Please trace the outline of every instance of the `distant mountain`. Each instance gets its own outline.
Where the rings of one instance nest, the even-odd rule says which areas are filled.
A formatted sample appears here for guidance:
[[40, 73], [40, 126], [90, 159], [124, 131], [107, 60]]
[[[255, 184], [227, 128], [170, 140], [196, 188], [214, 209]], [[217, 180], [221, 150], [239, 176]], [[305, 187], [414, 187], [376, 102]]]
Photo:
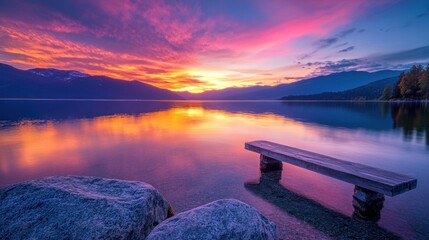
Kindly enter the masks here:
[[389, 78], [380, 80], [367, 84], [363, 86], [344, 91], [338, 92], [326, 92], [318, 94], [306, 95], [292, 95], [286, 96], [281, 99], [286, 100], [377, 100], [382, 94], [385, 87], [389, 86], [392, 91], [396, 82], [398, 81], [399, 77], [393, 77]]
[[255, 86], [243, 88], [230, 88], [219, 90], [209, 91], [198, 94], [184, 93], [176, 93], [168, 90], [162, 89], [137, 81], [127, 81], [101, 76], [93, 76], [76, 71], [59, 70], [50, 68], [46, 69], [39, 68], [27, 70], [20, 70], [5, 64], [0, 64], [0, 98], [45, 98], [52, 99], [56, 98], [65, 99], [138, 99], [171, 100], [183, 99], [196, 100], [249, 100], [280, 99], [285, 96], [292, 95], [303, 95], [318, 94], [324, 92], [337, 92], [352, 89], [372, 82], [377, 80], [399, 76], [402, 71], [392, 71], [388, 70], [370, 73], [356, 71], [335, 73], [330, 75], [311, 78], [288, 84], [283, 84], [275, 86]]
[[265, 86], [242, 88], [229, 88], [221, 90], [205, 92], [200, 94], [186, 95], [180, 95], [186, 98], [206, 100], [249, 100], [272, 99], [280, 99], [285, 96], [292, 95], [302, 95], [315, 94], [325, 92], [335, 92], [342, 91], [358, 87], [372, 82], [377, 80], [400, 76], [401, 71], [397, 71], [386, 70], [382, 71], [374, 72], [353, 71], [336, 73], [325, 76], [320, 76], [311, 78], [288, 84], [283, 84], [271, 87]]
[[172, 91], [158, 88], [138, 81], [128, 81], [110, 78], [103, 76], [92, 76], [76, 71], [69, 71], [53, 69], [41, 69], [39, 68], [27, 70], [20, 70], [8, 65], [0, 63], [0, 98], [36, 98], [59, 99], [146, 99], [161, 100], [184, 99]]

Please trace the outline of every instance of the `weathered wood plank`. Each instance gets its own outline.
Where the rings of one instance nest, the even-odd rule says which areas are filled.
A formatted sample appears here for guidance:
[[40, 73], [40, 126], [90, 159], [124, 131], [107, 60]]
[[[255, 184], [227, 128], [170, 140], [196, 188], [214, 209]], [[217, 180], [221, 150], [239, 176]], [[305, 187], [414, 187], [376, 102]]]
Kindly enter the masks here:
[[267, 141], [254, 141], [245, 143], [245, 149], [259, 153], [265, 156], [291, 164], [341, 180], [370, 190], [384, 194], [388, 196], [393, 196], [416, 188], [417, 183], [417, 179], [407, 176], [357, 163], [350, 162], [315, 153], [287, 146]]

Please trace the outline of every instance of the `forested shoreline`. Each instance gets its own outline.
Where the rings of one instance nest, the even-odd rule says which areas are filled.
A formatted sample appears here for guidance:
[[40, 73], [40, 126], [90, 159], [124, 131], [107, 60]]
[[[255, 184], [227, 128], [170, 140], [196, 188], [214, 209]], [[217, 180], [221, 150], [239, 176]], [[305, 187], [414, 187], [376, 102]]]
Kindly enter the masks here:
[[[392, 95], [389, 99], [394, 100], [408, 99], [417, 100], [425, 100], [429, 99], [429, 63], [425, 68], [421, 65], [414, 65], [411, 67], [409, 72], [405, 72], [400, 75], [398, 81], [395, 85]], [[386, 88], [383, 94], [384, 96], [386, 93]]]

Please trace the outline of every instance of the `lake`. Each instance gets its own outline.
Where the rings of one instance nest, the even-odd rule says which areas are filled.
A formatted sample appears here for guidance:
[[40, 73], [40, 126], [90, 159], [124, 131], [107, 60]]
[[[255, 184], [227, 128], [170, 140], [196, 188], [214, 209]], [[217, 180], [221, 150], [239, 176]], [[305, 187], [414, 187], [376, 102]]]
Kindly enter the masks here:
[[[345, 232], [351, 232], [367, 228], [381, 236], [401, 237], [407, 239], [429, 239], [429, 121], [429, 103], [325, 102], [272, 102], [250, 101], [235, 102], [213, 101], [97, 101], [27, 100], [0, 100], [0, 187], [27, 180], [55, 175], [88, 175], [101, 177], [143, 181], [155, 186], [169, 201], [177, 213], [222, 198], [236, 198], [253, 206], [276, 224], [280, 239], [312, 238], [323, 239], [335, 239]], [[260, 173], [258, 154], [244, 150], [244, 142], [263, 139], [411, 176], [418, 179], [417, 188], [394, 197], [386, 197], [380, 219], [377, 223], [363, 222], [352, 217], [353, 211], [352, 203], [353, 185], [283, 163], [281, 179], [278, 183], [258, 185], [266, 177]]]

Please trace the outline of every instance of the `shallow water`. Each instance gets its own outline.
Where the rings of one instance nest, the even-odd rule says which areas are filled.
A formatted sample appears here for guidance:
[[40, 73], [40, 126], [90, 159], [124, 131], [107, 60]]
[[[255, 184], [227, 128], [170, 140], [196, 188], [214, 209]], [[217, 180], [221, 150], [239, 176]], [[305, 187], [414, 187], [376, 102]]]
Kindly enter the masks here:
[[[350, 222], [353, 211], [352, 204], [353, 185], [296, 167], [284, 163], [280, 184], [265, 192], [270, 186], [259, 189], [248, 187], [249, 182], [257, 182], [261, 175], [259, 169], [259, 155], [243, 149], [244, 142], [259, 139], [267, 140], [408, 175], [418, 179], [417, 189], [394, 197], [386, 197], [380, 220], [371, 227], [381, 234], [413, 239], [429, 238], [429, 173], [429, 103], [398, 103], [270, 102], [122, 101], [37, 101], [1, 100], [0, 105], [0, 188], [18, 182], [53, 175], [87, 175], [111, 178], [145, 181], [160, 190], [173, 206], [177, 213], [222, 198], [236, 198], [252, 205], [277, 224], [280, 239], [305, 237], [338, 238], [338, 232], [354, 231], [340, 228], [343, 221]], [[321, 226], [321, 222], [330, 222], [325, 226]]]

